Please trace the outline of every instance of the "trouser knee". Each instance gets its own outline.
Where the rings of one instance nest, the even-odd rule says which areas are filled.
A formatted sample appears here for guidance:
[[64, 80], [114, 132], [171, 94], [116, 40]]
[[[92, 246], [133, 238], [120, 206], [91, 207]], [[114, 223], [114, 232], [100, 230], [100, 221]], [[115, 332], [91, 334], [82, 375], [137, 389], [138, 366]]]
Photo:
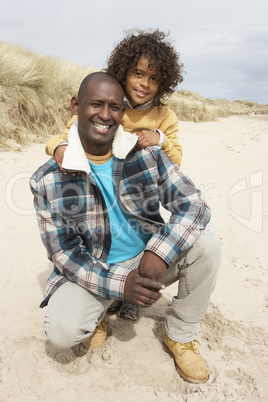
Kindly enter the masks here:
[[60, 349], [67, 349], [73, 347], [76, 343], [76, 339], [78, 334], [78, 330], [68, 323], [59, 321], [55, 323], [48, 324], [45, 319], [43, 333], [49, 341], [55, 348]]
[[196, 242], [193, 246], [192, 254], [192, 258], [202, 261], [201, 267], [205, 270], [207, 275], [208, 275], [210, 271], [212, 276], [216, 275], [216, 277], [220, 267], [221, 257], [221, 241], [216, 235], [203, 233], [203, 234], [199, 236], [198, 240]]
[[45, 336], [54, 347], [58, 349], [68, 349], [81, 342], [93, 334], [97, 324], [94, 320], [89, 321], [85, 324], [79, 323], [74, 319], [74, 321], [63, 319], [57, 317], [57, 320], [50, 320], [45, 316], [43, 333]]

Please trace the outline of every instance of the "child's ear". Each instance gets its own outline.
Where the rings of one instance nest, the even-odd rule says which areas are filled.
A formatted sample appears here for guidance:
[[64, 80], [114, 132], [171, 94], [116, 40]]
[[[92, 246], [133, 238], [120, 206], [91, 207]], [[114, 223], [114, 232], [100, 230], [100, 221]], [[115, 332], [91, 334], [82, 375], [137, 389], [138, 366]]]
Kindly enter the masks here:
[[78, 114], [79, 102], [78, 98], [76, 97], [72, 97], [71, 102], [71, 108], [74, 115], [77, 115]]

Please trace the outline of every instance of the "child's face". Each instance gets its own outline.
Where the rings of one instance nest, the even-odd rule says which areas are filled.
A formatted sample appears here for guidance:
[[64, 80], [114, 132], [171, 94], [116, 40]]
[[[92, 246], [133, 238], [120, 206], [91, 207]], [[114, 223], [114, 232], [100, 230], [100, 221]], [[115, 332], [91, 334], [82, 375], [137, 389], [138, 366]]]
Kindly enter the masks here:
[[149, 67], [150, 62], [146, 57], [141, 56], [134, 71], [130, 71], [126, 79], [125, 89], [126, 95], [132, 107], [137, 107], [135, 106], [141, 105], [153, 99], [155, 96], [157, 94], [160, 82], [160, 78], [156, 66]]

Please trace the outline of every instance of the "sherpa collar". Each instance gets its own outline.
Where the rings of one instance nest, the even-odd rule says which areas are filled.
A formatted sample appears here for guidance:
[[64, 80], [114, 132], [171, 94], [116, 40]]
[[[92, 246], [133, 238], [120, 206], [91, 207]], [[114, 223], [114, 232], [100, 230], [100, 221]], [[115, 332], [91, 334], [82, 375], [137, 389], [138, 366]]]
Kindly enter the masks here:
[[[62, 166], [65, 170], [74, 171], [81, 171], [85, 172], [89, 174], [91, 169], [79, 136], [78, 131], [78, 119], [72, 125], [69, 131], [68, 138], [68, 145], [64, 153], [64, 156]], [[119, 125], [114, 138], [112, 146], [112, 151], [113, 155], [119, 159], [124, 159], [137, 142], [138, 136], [135, 134], [124, 131], [121, 125]]]

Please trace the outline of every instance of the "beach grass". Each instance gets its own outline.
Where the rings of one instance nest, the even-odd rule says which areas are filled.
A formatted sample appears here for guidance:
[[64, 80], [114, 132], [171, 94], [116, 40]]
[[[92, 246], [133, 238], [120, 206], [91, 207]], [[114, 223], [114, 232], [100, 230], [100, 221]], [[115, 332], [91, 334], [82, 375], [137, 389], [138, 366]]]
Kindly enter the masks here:
[[244, 100], [231, 101], [224, 99], [213, 100], [204, 98], [198, 94], [187, 90], [180, 90], [174, 92], [167, 101], [167, 103], [175, 112], [179, 120], [184, 121], [201, 122], [210, 121], [214, 121], [220, 118], [236, 115], [248, 115], [263, 114], [268, 115], [268, 105], [262, 105], [255, 102]]
[[17, 149], [34, 141], [45, 141], [49, 135], [60, 133], [63, 129], [71, 116], [70, 105], [70, 98], [77, 93], [80, 82], [86, 75], [97, 70], [93, 67], [82, 67], [66, 61], [35, 53], [26, 49], [7, 43], [0, 43], [0, 146], [0, 150]]
[[[70, 98], [77, 93], [80, 83], [85, 76], [97, 70], [94, 66], [84, 67], [59, 59], [36, 53], [24, 48], [8, 43], [0, 42], [0, 150], [18, 150], [33, 142], [45, 142], [49, 136], [61, 133], [71, 116], [70, 105]], [[179, 120], [199, 122], [216, 120], [220, 117], [227, 117], [231, 115], [258, 114], [268, 114], [268, 105], [261, 105], [254, 102], [240, 100], [233, 102], [226, 100], [214, 100], [206, 99], [195, 93], [185, 90], [180, 90], [173, 93], [166, 102], [175, 112]]]

